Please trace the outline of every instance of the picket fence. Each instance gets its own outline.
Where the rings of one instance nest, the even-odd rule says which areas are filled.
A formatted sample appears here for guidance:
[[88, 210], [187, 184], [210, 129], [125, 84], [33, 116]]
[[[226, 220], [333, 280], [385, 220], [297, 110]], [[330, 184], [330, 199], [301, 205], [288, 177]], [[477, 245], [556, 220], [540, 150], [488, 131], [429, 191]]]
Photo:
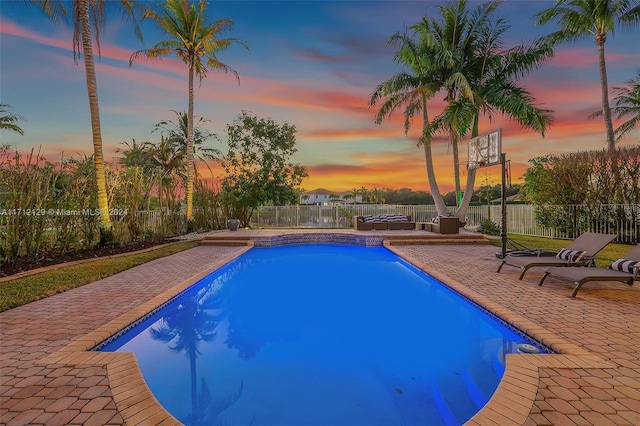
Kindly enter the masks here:
[[[640, 205], [560, 206], [537, 207], [521, 204], [508, 204], [506, 226], [507, 233], [561, 239], [572, 239], [584, 232], [595, 232], [616, 234], [618, 243], [636, 244], [640, 242]], [[359, 215], [391, 213], [410, 215], [415, 222], [430, 222], [437, 214], [434, 205], [387, 205], [356, 204], [352, 205], [332, 205], [264, 206], [256, 209], [249, 224], [253, 229], [268, 228], [289, 228], [344, 229], [353, 227], [353, 217]], [[33, 228], [40, 231], [40, 238], [32, 241], [30, 250], [26, 241], [15, 240], [12, 228], [13, 223], [8, 215], [0, 215], [0, 263], [17, 255], [32, 254], [62, 247], [72, 249], [88, 243], [85, 229], [93, 229], [94, 239], [97, 235], [97, 223], [79, 224], [66, 223], [64, 228], [50, 216], [35, 216], [29, 219], [42, 222]], [[114, 218], [114, 232], [117, 236], [117, 241], [146, 240], [179, 236], [188, 232], [184, 212], [140, 211], [131, 216]], [[469, 206], [466, 217], [466, 227], [472, 231], [487, 220], [501, 224], [501, 205]], [[198, 211], [199, 223], [198, 228], [211, 229], [221, 226], [221, 213]], [[83, 220], [83, 218], [71, 216], [67, 219]]]
[[[560, 206], [548, 206], [540, 208], [525, 204], [507, 204], [506, 227], [508, 233], [523, 235], [562, 239], [573, 238], [584, 232], [614, 233], [618, 235], [617, 241], [623, 243], [638, 243], [640, 235], [640, 205]], [[415, 222], [427, 222], [438, 215], [434, 205], [387, 205], [353, 204], [355, 205], [263, 206], [254, 212], [250, 224], [252, 228], [352, 228], [354, 216], [375, 214], [399, 214], [410, 215]], [[500, 205], [482, 206], [469, 206], [466, 217], [466, 227], [473, 230], [487, 220], [501, 225], [502, 209]], [[541, 224], [536, 220], [537, 216], [546, 218], [545, 225]], [[454, 208], [450, 207], [450, 213], [454, 213]]]

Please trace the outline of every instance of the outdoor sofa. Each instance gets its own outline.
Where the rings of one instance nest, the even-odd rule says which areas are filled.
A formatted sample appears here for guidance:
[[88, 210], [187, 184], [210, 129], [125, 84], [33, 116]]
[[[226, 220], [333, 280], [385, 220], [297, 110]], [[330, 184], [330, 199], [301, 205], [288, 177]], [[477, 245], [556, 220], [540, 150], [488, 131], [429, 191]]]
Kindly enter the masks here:
[[459, 234], [460, 222], [458, 217], [439, 216], [434, 218], [431, 222], [424, 223], [421, 228], [426, 231], [443, 234]]
[[415, 230], [416, 226], [415, 222], [411, 222], [411, 216], [396, 214], [381, 214], [375, 215], [354, 216], [354, 229], [359, 230]]
[[631, 250], [624, 255], [624, 257], [615, 261], [607, 268], [602, 267], [584, 268], [564, 268], [552, 267], [547, 269], [538, 284], [541, 286], [548, 276], [573, 283], [575, 287], [570, 297], [575, 297], [582, 286], [586, 283], [592, 281], [615, 281], [624, 283], [630, 286], [634, 283], [640, 272], [640, 243]]

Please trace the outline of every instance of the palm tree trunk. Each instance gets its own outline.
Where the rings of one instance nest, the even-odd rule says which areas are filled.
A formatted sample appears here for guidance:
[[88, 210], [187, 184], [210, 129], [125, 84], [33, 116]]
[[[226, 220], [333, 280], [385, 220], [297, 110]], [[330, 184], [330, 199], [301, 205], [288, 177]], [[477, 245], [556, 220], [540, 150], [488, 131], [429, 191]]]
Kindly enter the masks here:
[[429, 122], [427, 108], [427, 102], [425, 97], [423, 97], [423, 103], [422, 107], [423, 115], [423, 132], [421, 138], [424, 150], [425, 162], [427, 173], [428, 181], [430, 189], [438, 215], [445, 215], [447, 211], [446, 205], [440, 192], [437, 183], [433, 163], [431, 144], [431, 138], [427, 135], [425, 135]]
[[455, 130], [451, 128], [450, 136], [451, 136], [453, 155], [454, 175], [456, 204], [459, 208], [460, 204], [459, 195], [461, 191], [460, 173], [459, 156], [458, 136]]
[[193, 85], [194, 77], [194, 62], [192, 59], [189, 66], [188, 87], [189, 92], [188, 107], [187, 140], [187, 145], [186, 180], [186, 201], [187, 205], [186, 210], [186, 217], [188, 223], [191, 220], [192, 216], [194, 173], [193, 123], [194, 115], [194, 89]]
[[476, 170], [475, 168], [468, 170], [467, 180], [463, 197], [462, 201], [455, 214], [459, 219], [460, 223], [466, 223], [466, 212], [469, 204], [473, 195], [475, 182]]
[[92, 46], [91, 31], [89, 13], [89, 0], [79, 0], [81, 33], [87, 86], [91, 119], [92, 135], [94, 151], [94, 164], [96, 176], [97, 197], [98, 205], [100, 212], [100, 219], [101, 237], [104, 238], [106, 233], [110, 232], [112, 227], [109, 212], [102, 144], [100, 119], [98, 99], [96, 75]]
[[609, 150], [615, 149], [615, 140], [608, 94], [608, 81], [606, 69], [605, 55], [605, 51], [604, 47], [606, 38], [606, 34], [601, 35], [599, 34], [596, 39], [598, 47], [598, 56], [600, 76], [602, 96], [602, 101], [603, 115], [606, 129], [607, 145]]
[[[461, 223], [466, 223], [466, 212], [471, 200], [474, 191], [476, 172], [477, 168], [468, 169], [467, 179], [463, 196], [462, 201], [458, 207], [455, 214], [458, 218]], [[479, 132], [479, 111], [475, 116], [472, 129], [471, 138], [478, 136]]]

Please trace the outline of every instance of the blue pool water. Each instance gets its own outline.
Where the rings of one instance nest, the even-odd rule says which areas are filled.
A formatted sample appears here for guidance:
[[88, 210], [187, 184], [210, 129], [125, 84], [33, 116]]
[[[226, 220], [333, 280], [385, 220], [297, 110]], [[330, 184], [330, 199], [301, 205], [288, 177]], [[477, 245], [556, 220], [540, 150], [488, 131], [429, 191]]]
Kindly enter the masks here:
[[253, 249], [194, 285], [173, 302], [99, 350], [134, 352], [148, 385], [161, 404], [178, 419], [188, 425], [320, 425], [324, 426], [455, 425], [464, 423], [482, 408], [493, 394], [503, 374], [505, 354], [518, 351], [518, 345], [533, 343], [382, 247], [367, 248], [359, 246], [317, 244]]

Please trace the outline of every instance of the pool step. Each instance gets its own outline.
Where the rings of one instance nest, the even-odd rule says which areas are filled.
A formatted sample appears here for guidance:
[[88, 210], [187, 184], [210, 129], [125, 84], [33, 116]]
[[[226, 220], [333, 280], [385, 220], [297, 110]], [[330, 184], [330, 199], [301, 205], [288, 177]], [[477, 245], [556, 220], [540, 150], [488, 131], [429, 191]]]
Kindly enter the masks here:
[[416, 235], [388, 236], [386, 239], [390, 245], [468, 245], [489, 244], [490, 240], [485, 235], [465, 235], [457, 234], [453, 235], [445, 234], [433, 234], [431, 235]]
[[207, 236], [200, 240], [200, 245], [211, 246], [245, 246], [253, 244], [248, 236], [230, 236], [226, 235], [224, 236]]

